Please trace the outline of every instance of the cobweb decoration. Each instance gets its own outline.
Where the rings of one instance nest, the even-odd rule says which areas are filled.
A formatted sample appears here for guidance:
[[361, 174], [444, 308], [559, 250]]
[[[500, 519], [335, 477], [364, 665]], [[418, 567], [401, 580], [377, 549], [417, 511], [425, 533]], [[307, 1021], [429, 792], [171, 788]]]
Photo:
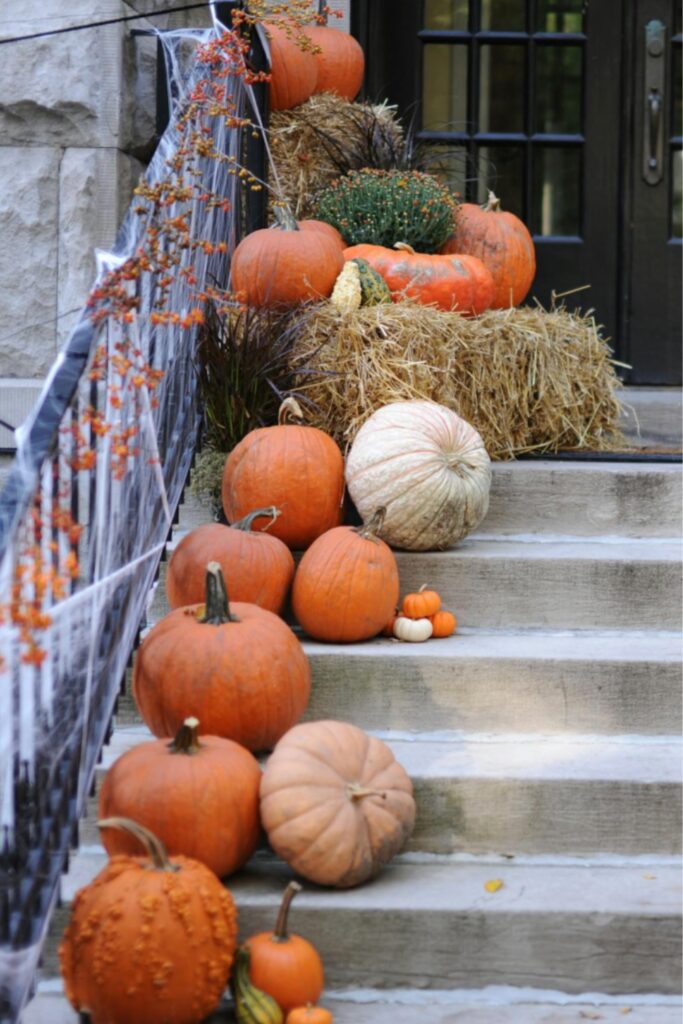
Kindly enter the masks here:
[[[101, 748], [108, 738], [120, 688], [193, 457], [201, 416], [194, 359], [201, 296], [213, 285], [226, 286], [230, 255], [238, 239], [241, 178], [230, 171], [243, 153], [243, 128], [199, 103], [193, 124], [212, 143], [213, 157], [187, 151], [187, 111], [200, 83], [210, 88], [215, 69], [199, 56], [225, 30], [217, 21], [210, 30], [163, 33], [170, 83], [171, 120], [145, 176], [148, 192], [168, 180], [190, 181], [190, 191], [164, 191], [163, 221], [187, 226], [172, 274], [164, 273], [162, 255], [170, 253], [169, 234], [158, 233], [160, 214], [134, 199], [111, 252], [99, 252], [97, 277], [87, 307], [51, 371], [34, 414], [17, 432], [17, 453], [0, 501], [0, 980], [0, 1021], [16, 1021], [29, 992], [59, 881], [89, 793]], [[227, 83], [238, 112], [250, 111], [254, 98], [235, 67]], [[129, 261], [151, 246], [156, 245], [157, 263], [125, 278]], [[118, 272], [117, 316], [106, 315], [109, 285]]]

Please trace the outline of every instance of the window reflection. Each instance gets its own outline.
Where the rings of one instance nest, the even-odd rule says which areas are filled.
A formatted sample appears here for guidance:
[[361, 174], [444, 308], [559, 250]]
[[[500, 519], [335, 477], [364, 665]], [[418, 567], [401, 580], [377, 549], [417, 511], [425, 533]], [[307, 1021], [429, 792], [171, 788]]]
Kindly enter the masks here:
[[527, 5], [517, 0], [482, 0], [481, 7], [481, 26], [482, 30], [513, 31], [524, 31], [526, 27], [525, 9]]
[[466, 127], [467, 105], [467, 74], [468, 54], [466, 46], [457, 46], [446, 44], [426, 44], [423, 49], [423, 129], [436, 131], [462, 130]]
[[539, 146], [534, 149], [532, 229], [534, 233], [543, 236], [579, 236], [581, 232], [580, 206], [581, 152], [578, 148]]
[[537, 31], [562, 33], [569, 32], [582, 32], [584, 28], [584, 14], [585, 0], [537, 0], [537, 22], [536, 27]]
[[451, 30], [458, 30], [463, 31], [468, 29], [469, 0], [425, 0], [424, 26], [428, 29]]
[[479, 130], [483, 132], [521, 132], [524, 128], [525, 47], [513, 45], [482, 45], [480, 52], [480, 81]]
[[536, 64], [536, 131], [546, 133], [578, 133], [582, 131], [581, 114], [583, 49], [581, 46], [547, 45], [537, 47]]
[[524, 159], [522, 147], [513, 146], [483, 146], [479, 148], [478, 179], [478, 202], [482, 203], [486, 202], [489, 190], [494, 191], [500, 200], [502, 208], [524, 218]]

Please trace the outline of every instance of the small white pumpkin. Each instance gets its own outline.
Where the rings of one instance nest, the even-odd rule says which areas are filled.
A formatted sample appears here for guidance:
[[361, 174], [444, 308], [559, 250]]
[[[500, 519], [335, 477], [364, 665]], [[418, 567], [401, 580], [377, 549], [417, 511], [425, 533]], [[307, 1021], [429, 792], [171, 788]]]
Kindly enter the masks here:
[[432, 636], [433, 630], [433, 626], [429, 619], [425, 618], [417, 619], [412, 619], [402, 616], [397, 616], [394, 622], [392, 631], [394, 636], [399, 640], [411, 642], [424, 642]]
[[488, 509], [491, 474], [490, 460], [481, 437], [474, 428], [450, 409], [430, 401], [414, 400], [388, 404], [374, 412], [360, 429], [351, 447], [346, 464], [346, 482], [351, 497], [363, 521], [380, 505], [387, 509], [380, 535], [391, 546], [413, 551], [443, 550], [453, 546], [480, 523]]

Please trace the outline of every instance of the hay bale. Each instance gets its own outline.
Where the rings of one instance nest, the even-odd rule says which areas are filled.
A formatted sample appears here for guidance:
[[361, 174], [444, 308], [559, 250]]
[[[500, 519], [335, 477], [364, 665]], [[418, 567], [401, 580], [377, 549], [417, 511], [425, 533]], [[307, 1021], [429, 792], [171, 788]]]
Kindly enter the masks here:
[[385, 104], [351, 103], [331, 94], [313, 95], [307, 102], [293, 109], [271, 113], [269, 125], [269, 139], [272, 161], [269, 183], [277, 198], [286, 199], [298, 220], [313, 216], [316, 196], [331, 180], [349, 170], [369, 166], [379, 167], [392, 166], [403, 145], [403, 132], [394, 107]]
[[300, 311], [291, 327], [297, 335], [293, 359], [307, 371], [298, 378], [297, 389], [316, 405], [309, 421], [330, 433], [344, 448], [349, 445], [363, 422], [378, 408], [394, 400], [428, 398], [452, 409], [478, 429], [491, 457], [499, 460], [530, 452], [553, 452], [562, 449], [612, 450], [624, 443], [618, 429], [620, 406], [615, 393], [620, 384], [608, 349], [591, 314], [582, 315], [560, 308], [549, 311], [539, 308], [491, 310], [474, 319], [407, 302], [340, 312], [326, 302]]

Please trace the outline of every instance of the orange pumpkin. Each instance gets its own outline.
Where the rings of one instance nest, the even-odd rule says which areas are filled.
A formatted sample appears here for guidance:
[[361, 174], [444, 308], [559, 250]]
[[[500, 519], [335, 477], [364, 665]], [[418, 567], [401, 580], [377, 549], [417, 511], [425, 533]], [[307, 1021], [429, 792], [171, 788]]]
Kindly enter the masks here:
[[427, 589], [427, 584], [423, 584], [420, 588], [418, 592], [409, 594], [404, 597], [402, 604], [401, 614], [406, 617], [413, 619], [417, 619], [430, 617], [437, 613], [441, 606], [441, 599], [439, 594], [435, 591]]
[[308, 231], [321, 232], [327, 235], [336, 242], [341, 250], [345, 249], [346, 245], [340, 233], [334, 226], [323, 221], [312, 219], [307, 220], [297, 221], [297, 225], [301, 231]]
[[292, 1009], [286, 1019], [285, 1024], [334, 1024], [334, 1019], [332, 1013], [328, 1010], [322, 1007], [310, 1004]]
[[[100, 793], [98, 813], [101, 818], [116, 816], [133, 819], [153, 832], [172, 854], [182, 854], [200, 861], [221, 878], [239, 869], [254, 852], [260, 838], [259, 793], [261, 770], [252, 754], [235, 742], [214, 736], [198, 736], [199, 720], [188, 717], [171, 743], [161, 739], [139, 744], [117, 759], [106, 774]], [[103, 834], [103, 843], [110, 856], [119, 853], [134, 854], [138, 848], [137, 840], [126, 832], [106, 829]]]
[[433, 627], [432, 638], [443, 638], [451, 636], [455, 633], [457, 626], [457, 619], [450, 611], [444, 610], [439, 610], [433, 615], [429, 617]]
[[387, 623], [398, 600], [399, 586], [398, 566], [393, 551], [377, 536], [383, 517], [383, 509], [364, 527], [339, 526], [320, 536], [305, 553], [297, 568], [292, 589], [292, 607], [298, 622], [312, 638], [329, 642], [356, 642], [376, 636]]
[[526, 296], [532, 284], [536, 270], [535, 248], [532, 237], [523, 222], [516, 215], [500, 210], [500, 200], [490, 191], [487, 202], [482, 208], [476, 204], [462, 204], [457, 208], [454, 233], [443, 246], [441, 252], [467, 254], [480, 258], [492, 273], [495, 287], [491, 308], [506, 308], [520, 304]]
[[291, 629], [275, 614], [243, 601], [229, 604], [219, 564], [213, 561], [207, 568], [207, 603], [176, 609], [156, 624], [140, 645], [134, 665], [133, 694], [144, 721], [157, 737], [174, 736], [191, 710], [208, 734], [234, 740], [253, 751], [269, 749], [299, 719], [306, 707], [310, 692], [310, 667], [301, 645]]
[[305, 1003], [315, 1003], [321, 994], [324, 986], [323, 964], [318, 953], [312, 944], [300, 936], [288, 933], [288, 915], [292, 899], [302, 888], [297, 882], [290, 882], [285, 891], [279, 911], [275, 927], [272, 932], [262, 932], [250, 937], [245, 941], [250, 953], [250, 978], [253, 985], [272, 996], [284, 1012]]
[[301, 42], [305, 43], [305, 38], [299, 29], [293, 26], [289, 34], [286, 29], [270, 23], [264, 23], [270, 50], [270, 66], [269, 106], [271, 110], [286, 110], [299, 105], [309, 99], [315, 90], [318, 77], [318, 63], [310, 50], [302, 48]]
[[312, 300], [319, 300], [330, 295], [337, 277], [344, 264], [344, 258], [336, 239], [326, 231], [307, 228], [302, 231], [290, 213], [278, 208], [279, 225], [273, 227], [260, 229], [248, 234], [234, 250], [231, 263], [232, 288], [237, 300], [249, 306], [260, 307], [288, 307]]
[[446, 311], [456, 310], [464, 315], [479, 314], [490, 307], [495, 292], [491, 273], [480, 260], [473, 256], [416, 253], [409, 245], [397, 242], [394, 249], [366, 244], [355, 245], [344, 250], [345, 260], [363, 258], [384, 278], [392, 294], [393, 301], [400, 301], [408, 297], [426, 305], [434, 305]]
[[89, 1013], [94, 1024], [192, 1024], [208, 1015], [218, 1004], [230, 973], [236, 947], [236, 912], [230, 893], [204, 864], [184, 856], [168, 858], [162, 844], [148, 830], [127, 819], [112, 818], [99, 822], [101, 828], [125, 828], [143, 844], [147, 856], [115, 855], [94, 880], [76, 894], [70, 920], [58, 949], [67, 997], [76, 1010]]
[[306, 34], [319, 50], [314, 53], [318, 69], [317, 82], [314, 93], [333, 93], [349, 101], [354, 101], [362, 85], [365, 69], [365, 60], [362, 48], [355, 38], [346, 32], [328, 26], [312, 26], [306, 28]]
[[290, 397], [281, 405], [278, 425], [254, 430], [245, 436], [229, 455], [225, 465], [222, 486], [222, 497], [225, 514], [230, 523], [239, 520], [252, 509], [272, 500], [282, 513], [269, 529], [269, 534], [278, 538], [292, 549], [304, 549], [323, 533], [341, 523], [344, 488], [344, 460], [338, 445], [323, 431], [302, 424], [302, 413], [297, 403]]
[[224, 575], [231, 579], [231, 592], [234, 599], [254, 604], [280, 615], [285, 603], [294, 574], [294, 561], [290, 551], [282, 541], [266, 532], [269, 524], [261, 531], [252, 532], [252, 526], [256, 519], [269, 517], [272, 524], [280, 514], [278, 509], [271, 507], [253, 511], [230, 527], [217, 523], [205, 524], [191, 531], [179, 542], [169, 561], [166, 582], [167, 595], [171, 609], [202, 602], [204, 598], [206, 567], [209, 561], [218, 561]]
[[393, 629], [395, 621], [399, 614], [399, 610], [397, 606], [391, 615], [389, 619], [381, 631], [381, 635], [387, 637], [394, 637]]
[[386, 744], [353, 725], [335, 721], [319, 721], [296, 726], [281, 739], [267, 762], [261, 781], [261, 819], [272, 847], [297, 873], [319, 884], [347, 888], [360, 884], [378, 874], [384, 864], [403, 848], [414, 827], [415, 805], [410, 779]]

